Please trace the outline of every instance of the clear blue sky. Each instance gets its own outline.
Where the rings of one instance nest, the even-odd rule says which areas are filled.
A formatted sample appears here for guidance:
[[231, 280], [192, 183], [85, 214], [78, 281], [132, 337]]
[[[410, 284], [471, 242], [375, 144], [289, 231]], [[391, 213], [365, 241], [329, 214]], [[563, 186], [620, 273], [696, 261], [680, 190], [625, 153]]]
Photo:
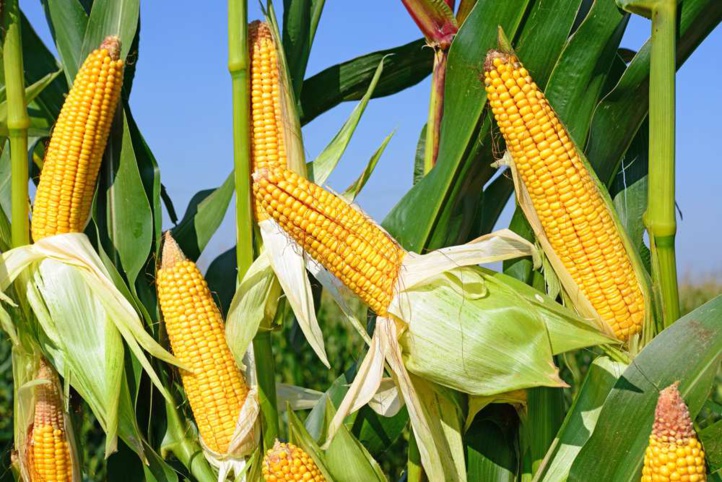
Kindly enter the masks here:
[[[194, 192], [220, 184], [232, 168], [231, 114], [230, 78], [227, 72], [226, 2], [208, 2], [206, 8], [199, 10], [198, 1], [141, 1], [142, 28], [139, 60], [131, 101], [134, 115], [161, 167], [162, 179], [181, 215]], [[719, 147], [722, 131], [718, 116], [722, 109], [722, 96], [715, 80], [722, 78], [722, 28], [718, 27], [686, 63], [678, 74], [677, 159], [678, 184], [677, 201], [684, 216], [678, 227], [678, 259], [680, 274], [693, 276], [722, 275], [722, 258], [718, 240], [722, 232], [722, 166]], [[373, 217], [380, 220], [410, 187], [413, 158], [419, 131], [426, 119], [429, 84], [428, 80], [400, 94], [371, 102], [348, 151], [328, 184], [341, 191], [357, 176], [373, 152], [387, 134], [396, 128], [396, 133], [358, 202]], [[308, 67], [309, 76], [329, 66], [368, 52], [400, 45], [421, 36], [399, 1], [369, 0], [361, 2], [330, 0], [326, 4]], [[346, 119], [354, 104], [347, 103], [320, 117], [304, 128], [304, 138], [308, 159], [314, 159]], [[202, 261], [206, 264], [221, 251], [233, 245], [234, 231], [230, 215], [204, 253]], [[21, 0], [20, 4], [47, 44], [52, 43], [39, 0]], [[622, 45], [637, 49], [649, 36], [649, 22], [633, 18]], [[261, 18], [257, 2], [251, 1], [249, 19]], [[498, 227], [507, 225], [510, 210], [506, 209]]]

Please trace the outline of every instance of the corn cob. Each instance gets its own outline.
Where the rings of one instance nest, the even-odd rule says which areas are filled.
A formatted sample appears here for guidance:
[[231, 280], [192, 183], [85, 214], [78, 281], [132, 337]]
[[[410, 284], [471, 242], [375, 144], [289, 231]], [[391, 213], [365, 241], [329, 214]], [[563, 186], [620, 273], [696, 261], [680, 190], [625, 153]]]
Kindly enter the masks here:
[[707, 480], [703, 450], [694, 430], [688, 409], [678, 390], [679, 381], [661, 391], [655, 411], [655, 418], [648, 448], [646, 450], [643, 471], [642, 482], [665, 481], [678, 481], [701, 482]]
[[289, 170], [280, 169], [272, 171], [263, 170], [255, 174], [254, 190], [256, 199], [267, 213], [314, 259], [320, 263], [354, 292], [380, 316], [385, 316], [393, 297], [402, 261], [406, 253], [394, 240], [357, 210], [340, 198]]
[[315, 463], [308, 454], [298, 447], [290, 443], [280, 443], [277, 439], [273, 448], [269, 450], [263, 460], [262, 472], [265, 482], [309, 481], [321, 482], [326, 480]]
[[[287, 167], [286, 151], [284, 134], [285, 130], [282, 111], [280, 78], [277, 49], [271, 31], [267, 23], [258, 21], [249, 23], [249, 52], [251, 61], [250, 76], [251, 104], [251, 172], [264, 168], [270, 169], [283, 168]], [[254, 202], [256, 220], [261, 221], [268, 218], [261, 207]]]
[[205, 280], [195, 264], [186, 258], [173, 238], [166, 232], [162, 256], [161, 266], [157, 273], [157, 283], [158, 297], [173, 353], [190, 371], [181, 371], [182, 382], [201, 436], [206, 446], [216, 453], [225, 454], [229, 448], [238, 418], [249, 391], [243, 375], [236, 365], [226, 341], [223, 320]]
[[50, 381], [36, 386], [35, 391], [36, 398], [34, 418], [28, 450], [28, 466], [31, 482], [70, 482], [73, 478], [72, 457], [65, 427], [65, 416], [63, 404], [56, 377], [51, 367], [43, 360], [36, 379]]
[[117, 37], [107, 37], [98, 49], [92, 51], [81, 67], [61, 111], [49, 142], [33, 208], [32, 233], [34, 241], [57, 234], [83, 231], [88, 221], [96, 182], [122, 84], [123, 60], [119, 59], [120, 43]]
[[535, 210], [550, 244], [571, 277], [602, 319], [611, 327], [618, 338], [625, 341], [631, 336], [641, 331], [645, 308], [643, 294], [630, 259], [610, 212], [593, 179], [581, 159], [568, 133], [527, 71], [513, 54], [492, 50], [485, 59], [485, 82], [489, 103], [521, 179], [529, 192]]

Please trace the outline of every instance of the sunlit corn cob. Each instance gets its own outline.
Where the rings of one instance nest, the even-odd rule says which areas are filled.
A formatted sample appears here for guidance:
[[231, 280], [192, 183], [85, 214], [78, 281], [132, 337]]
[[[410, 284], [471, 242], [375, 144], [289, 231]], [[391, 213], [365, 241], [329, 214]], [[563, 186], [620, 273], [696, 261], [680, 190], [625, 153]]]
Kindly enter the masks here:
[[262, 472], [265, 482], [306, 481], [313, 481], [318, 482], [326, 480], [315, 463], [307, 453], [300, 448], [290, 443], [280, 443], [277, 439], [273, 448], [269, 450], [263, 460]]
[[[278, 57], [275, 43], [270, 28], [266, 22], [255, 21], [249, 24], [249, 53], [251, 61], [250, 76], [251, 104], [251, 172], [264, 168], [273, 169], [287, 166], [284, 132], [285, 128], [282, 115], [281, 92]], [[260, 221], [268, 218], [261, 207], [254, 203], [256, 220]]]
[[273, 171], [263, 170], [255, 174], [254, 190], [256, 199], [267, 213], [314, 259], [320, 263], [354, 292], [380, 316], [385, 316], [392, 299], [401, 264], [406, 252], [398, 244], [376, 225], [342, 199], [289, 170], [279, 169]]
[[36, 377], [40, 380], [47, 380], [51, 383], [41, 383], [34, 388], [36, 397], [34, 419], [27, 451], [28, 457], [28, 468], [31, 478], [31, 482], [70, 482], [73, 478], [72, 457], [65, 427], [65, 415], [62, 399], [54, 372], [47, 362], [43, 361]]
[[661, 391], [655, 411], [655, 419], [645, 456], [643, 471], [642, 482], [684, 481], [693, 482], [699, 482], [707, 480], [703, 450], [694, 430], [688, 409], [679, 392], [678, 382]]
[[212, 451], [223, 455], [227, 451], [236, 427], [236, 423], [249, 390], [242, 373], [237, 366], [226, 341], [223, 319], [204, 278], [194, 263], [186, 258], [173, 238], [167, 232], [163, 248], [161, 266], [157, 273], [157, 283], [158, 297], [173, 353], [190, 371], [181, 370], [182, 382], [202, 439]]
[[527, 71], [513, 54], [492, 50], [485, 59], [485, 82], [489, 103], [519, 174], [527, 189], [550, 244], [571, 277], [603, 320], [609, 324], [618, 338], [624, 340], [641, 331], [645, 308], [643, 295], [631, 261], [612, 217], [593, 179], [587, 170], [566, 130]]
[[65, 101], [48, 145], [33, 208], [32, 233], [34, 241], [57, 234], [83, 231], [88, 221], [97, 178], [110, 129], [122, 86], [123, 60], [119, 59], [120, 43], [117, 37], [107, 37], [99, 48], [90, 53], [78, 72], [73, 85]]

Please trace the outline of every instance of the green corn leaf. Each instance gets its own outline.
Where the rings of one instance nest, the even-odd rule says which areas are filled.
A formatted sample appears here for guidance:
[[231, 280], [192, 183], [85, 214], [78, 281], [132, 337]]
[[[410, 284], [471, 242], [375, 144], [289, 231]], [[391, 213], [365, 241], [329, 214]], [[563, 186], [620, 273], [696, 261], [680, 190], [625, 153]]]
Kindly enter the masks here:
[[[601, 181], [608, 184], [614, 179], [624, 153], [629, 146], [648, 112], [649, 66], [650, 45], [648, 41], [636, 54], [614, 89], [600, 102], [595, 111], [590, 128], [589, 142], [584, 150]], [[678, 69], [695, 49], [722, 20], [722, 3], [712, 0], [686, 0], [680, 4], [677, 52], [677, 63]]]
[[325, 4], [325, 0], [284, 0], [283, 17], [283, 47], [287, 60], [289, 72], [291, 76], [295, 98], [299, 96], [316, 30]]
[[[590, 473], [600, 480], [629, 481], [639, 481], [643, 459], [654, 417], [654, 413], [659, 391], [677, 381], [681, 381], [680, 391], [694, 418], [701, 408], [708, 395], [712, 383], [722, 360], [722, 326], [719, 322], [722, 311], [722, 297], [717, 297], [681, 319], [661, 333], [639, 353], [634, 362], [621, 376], [607, 398], [592, 436], [582, 449], [571, 468], [569, 481], [587, 480]], [[604, 464], [599, 463], [599, 453], [604, 453]]]
[[82, 46], [80, 58], [85, 59], [89, 53], [99, 46], [105, 37], [112, 35], [118, 36], [121, 41], [121, 58], [125, 59], [129, 53], [138, 28], [140, 11], [139, 0], [95, 0], [89, 15]]
[[301, 123], [305, 125], [318, 116], [345, 101], [360, 100], [366, 92], [368, 84], [374, 76], [379, 63], [383, 61], [384, 73], [374, 91], [374, 97], [381, 97], [394, 94], [418, 83], [430, 74], [433, 66], [433, 51], [425, 47], [424, 40], [419, 40], [391, 49], [370, 53], [328, 68], [304, 81], [300, 98], [301, 112]]
[[706, 454], [706, 458], [711, 472], [717, 472], [722, 470], [722, 420], [720, 420], [715, 423], [702, 430], [699, 434], [700, 439], [703, 444]]
[[364, 170], [354, 182], [345, 190], [341, 196], [343, 198], [349, 203], [353, 202], [364, 187], [371, 176], [386, 147], [395, 133], [395, 130], [387, 136], [377, 150], [373, 154]]
[[512, 482], [517, 480], [518, 454], [517, 442], [518, 418], [513, 408], [509, 405], [490, 405], [476, 416], [464, 438], [467, 462], [467, 473], [469, 481], [479, 481]]
[[309, 179], [311, 179], [317, 184], [323, 184], [337, 165], [340, 159], [348, 146], [368, 103], [379, 80], [383, 71], [383, 62], [380, 62], [364, 96], [352, 112], [347, 120], [337, 134], [315, 160], [307, 164], [308, 174]]
[[217, 188], [200, 191], [194, 195], [190, 201], [183, 218], [177, 226], [172, 229], [172, 234], [187, 257], [195, 261], [200, 255], [205, 247], [224, 219], [234, 193], [234, 183], [233, 172], [226, 179], [222, 185]]
[[44, 0], [43, 4], [48, 22], [59, 54], [62, 61], [67, 82], [70, 86], [85, 58], [81, 56], [84, 38], [88, 21], [88, 14], [79, 0]]
[[609, 393], [627, 366], [613, 361], [606, 357], [598, 357], [592, 364], [567, 413], [563, 423], [543, 461], [534, 475], [534, 481], [554, 482], [566, 479], [570, 468], [576, 457], [593, 432], [600, 412]]

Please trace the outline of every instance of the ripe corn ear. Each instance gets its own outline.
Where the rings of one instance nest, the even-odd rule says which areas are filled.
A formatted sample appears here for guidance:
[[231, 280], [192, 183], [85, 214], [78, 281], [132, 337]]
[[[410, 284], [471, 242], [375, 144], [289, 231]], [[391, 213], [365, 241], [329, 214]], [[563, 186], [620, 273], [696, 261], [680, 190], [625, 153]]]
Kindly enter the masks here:
[[489, 103], [521, 179], [526, 187], [545, 233], [554, 251], [574, 281], [602, 319], [611, 327], [618, 338], [625, 341], [631, 336], [641, 331], [645, 315], [644, 296], [630, 259], [610, 212], [595, 182], [583, 162], [571, 138], [542, 93], [514, 54], [492, 50], [485, 59], [485, 83]]
[[289, 170], [279, 169], [273, 171], [263, 170], [255, 174], [254, 191], [257, 200], [268, 214], [314, 259], [320, 263], [355, 293], [380, 316], [385, 316], [392, 300], [401, 265], [407, 252], [376, 225], [342, 199]]
[[173, 353], [190, 371], [181, 370], [182, 382], [201, 436], [206, 446], [216, 453], [225, 454], [229, 448], [239, 415], [249, 391], [243, 375], [237, 366], [226, 341], [223, 320], [205, 280], [195, 264], [186, 258], [173, 238], [167, 232], [162, 253], [161, 266], [157, 273], [157, 285], [158, 297]]
[[656, 408], [653, 428], [645, 454], [642, 482], [684, 481], [693, 482], [701, 482], [707, 479], [703, 449], [697, 437], [693, 427], [688, 408], [679, 394], [678, 382], [661, 391]]
[[273, 448], [269, 450], [263, 460], [262, 472], [265, 482], [308, 481], [321, 482], [326, 480], [315, 463], [307, 453], [298, 447], [290, 443], [280, 443], [277, 439]]
[[72, 459], [68, 437], [65, 426], [65, 416], [63, 403], [55, 374], [47, 362], [42, 361], [37, 377], [38, 380], [46, 380], [50, 383], [43, 383], [36, 386], [35, 391], [36, 400], [34, 417], [29, 445], [27, 449], [28, 466], [31, 482], [69, 482], [73, 480], [73, 472]]
[[[273, 169], [287, 167], [285, 139], [285, 126], [283, 120], [280, 74], [277, 48], [269, 26], [266, 22], [254, 21], [249, 24], [249, 54], [251, 62], [250, 73], [251, 107], [251, 172], [264, 168]], [[256, 220], [261, 221], [268, 218], [261, 207], [254, 203]]]
[[52, 235], [83, 231], [88, 221], [97, 178], [115, 110], [121, 91], [124, 61], [119, 59], [120, 43], [117, 37], [107, 37], [99, 48], [90, 53], [82, 65], [60, 113], [47, 149], [33, 208], [32, 235], [35, 241]]

